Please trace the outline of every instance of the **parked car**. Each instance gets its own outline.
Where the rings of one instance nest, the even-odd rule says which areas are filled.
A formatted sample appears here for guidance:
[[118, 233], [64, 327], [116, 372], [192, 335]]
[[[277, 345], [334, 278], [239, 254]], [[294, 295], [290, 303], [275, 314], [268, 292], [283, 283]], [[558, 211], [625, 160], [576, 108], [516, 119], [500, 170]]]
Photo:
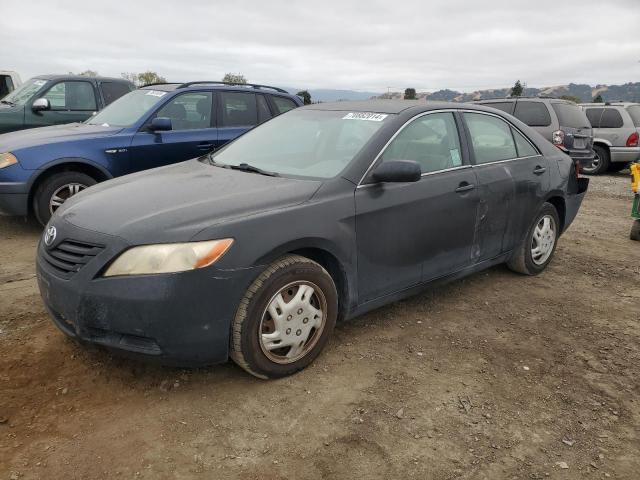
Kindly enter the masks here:
[[295, 109], [252, 130], [218, 151], [195, 160], [111, 180], [75, 196], [54, 213], [37, 248], [37, 278], [44, 303], [56, 325], [68, 336], [121, 351], [158, 358], [165, 363], [206, 364], [226, 361], [229, 355], [245, 370], [261, 378], [286, 376], [307, 366], [324, 347], [338, 318], [348, 318], [415, 293], [428, 285], [455, 279], [506, 261], [517, 272], [534, 275], [543, 271], [552, 259], [559, 235], [573, 223], [589, 181], [576, 175], [574, 162], [532, 129], [511, 116], [483, 106], [403, 101], [323, 103]]
[[127, 94], [84, 123], [48, 127], [0, 135], [0, 165], [0, 213], [7, 215], [27, 215], [31, 210], [42, 224], [46, 223], [53, 212], [69, 197], [98, 182], [129, 173], [175, 163], [204, 155], [240, 135], [257, 124], [302, 104], [300, 98], [281, 89], [257, 85], [233, 86], [217, 82], [193, 82], [182, 84], [160, 84], [139, 89]]
[[4, 71], [0, 70], [0, 100], [13, 90], [21, 85], [21, 79], [18, 73], [11, 71]]
[[585, 173], [598, 174], [608, 171], [619, 171], [625, 168], [632, 162], [640, 161], [640, 104], [627, 102], [603, 103], [586, 103], [581, 105], [594, 129], [594, 149], [596, 156], [592, 164], [584, 169]]
[[560, 99], [541, 97], [516, 97], [477, 101], [477, 103], [501, 110], [514, 116], [537, 131], [553, 144], [585, 168], [591, 165], [595, 157], [593, 149], [593, 134], [591, 125], [579, 106], [572, 102]]
[[0, 100], [0, 134], [30, 128], [84, 121], [96, 112], [135, 88], [131, 82], [123, 79], [100, 77], [90, 77], [67, 75], [46, 75], [33, 78], [27, 81]]

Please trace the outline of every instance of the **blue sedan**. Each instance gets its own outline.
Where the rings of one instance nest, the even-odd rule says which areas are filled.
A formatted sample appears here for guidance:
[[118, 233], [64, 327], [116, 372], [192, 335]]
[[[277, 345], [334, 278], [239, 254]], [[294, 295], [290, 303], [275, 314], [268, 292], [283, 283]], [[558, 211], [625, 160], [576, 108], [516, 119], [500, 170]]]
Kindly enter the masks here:
[[233, 86], [219, 82], [193, 82], [182, 84], [161, 84], [147, 86], [125, 95], [85, 122], [26, 130], [0, 135], [0, 215], [26, 215], [33, 212], [40, 223], [45, 224], [57, 208], [73, 195], [99, 182], [129, 173], [183, 161], [210, 153], [253, 127], [273, 117], [302, 105], [301, 99], [278, 88], [252, 84], [239, 86]]

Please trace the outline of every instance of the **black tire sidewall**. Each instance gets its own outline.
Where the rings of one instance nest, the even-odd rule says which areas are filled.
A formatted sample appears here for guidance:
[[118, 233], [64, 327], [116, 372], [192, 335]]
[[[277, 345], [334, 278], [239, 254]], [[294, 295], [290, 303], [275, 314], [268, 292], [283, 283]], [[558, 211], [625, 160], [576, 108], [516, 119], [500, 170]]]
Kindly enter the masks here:
[[49, 209], [49, 202], [54, 192], [61, 187], [67, 184], [74, 183], [78, 183], [90, 187], [98, 182], [89, 175], [79, 172], [68, 171], [54, 174], [45, 180], [37, 189], [34, 195], [33, 202], [33, 207], [36, 218], [43, 226], [49, 221], [51, 216]]
[[[558, 213], [554, 206], [549, 203], [544, 203], [531, 225], [526, 238], [524, 246], [524, 257], [525, 267], [528, 273], [532, 275], [536, 275], [544, 271], [553, 258], [557, 246], [561, 228]], [[531, 246], [533, 238], [533, 233], [541, 218], [546, 215], [550, 215], [554, 218], [555, 224], [555, 240], [553, 249], [547, 260], [543, 264], [539, 265], [534, 262], [532, 257]]]
[[[270, 276], [251, 299], [247, 308], [247, 313], [241, 333], [241, 346], [243, 357], [253, 372], [271, 378], [283, 377], [294, 373], [308, 366], [319, 354], [325, 346], [335, 326], [338, 310], [338, 300], [335, 285], [329, 274], [319, 265], [312, 263], [299, 263], [282, 268]], [[263, 353], [259, 340], [259, 332], [261, 317], [270, 299], [283, 287], [291, 282], [303, 280], [313, 283], [324, 292], [327, 303], [327, 311], [325, 317], [325, 325], [320, 337], [311, 351], [301, 359], [289, 364], [279, 364], [272, 361]]]
[[594, 145], [593, 149], [599, 157], [599, 163], [597, 168], [593, 170], [589, 171], [583, 169], [583, 173], [589, 175], [596, 175], [604, 173], [608, 171], [610, 162], [609, 157], [609, 153], [606, 148], [599, 145]]

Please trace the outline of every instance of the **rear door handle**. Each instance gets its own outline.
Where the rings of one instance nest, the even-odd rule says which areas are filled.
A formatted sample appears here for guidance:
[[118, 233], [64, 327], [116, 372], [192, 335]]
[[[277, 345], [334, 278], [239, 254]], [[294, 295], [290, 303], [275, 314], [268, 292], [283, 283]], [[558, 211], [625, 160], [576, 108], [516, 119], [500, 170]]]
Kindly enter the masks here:
[[460, 183], [459, 187], [455, 189], [455, 192], [460, 193], [466, 192], [475, 189], [475, 185], [471, 184], [467, 182], [463, 182], [461, 183]]
[[213, 148], [215, 144], [211, 143], [200, 143], [197, 148], [201, 150], [209, 150]]
[[536, 167], [533, 171], [534, 174], [538, 175], [543, 174], [546, 170], [546, 168], [541, 166], [536, 166]]

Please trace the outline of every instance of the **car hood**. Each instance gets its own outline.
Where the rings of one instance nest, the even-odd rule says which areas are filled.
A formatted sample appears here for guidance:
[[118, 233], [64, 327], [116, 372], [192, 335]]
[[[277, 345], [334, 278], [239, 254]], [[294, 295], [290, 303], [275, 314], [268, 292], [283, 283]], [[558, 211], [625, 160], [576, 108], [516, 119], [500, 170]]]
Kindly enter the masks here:
[[321, 185], [319, 181], [274, 177], [211, 166], [198, 160], [185, 162], [125, 176], [96, 185], [73, 197], [60, 208], [50, 223], [55, 224], [56, 218], [60, 217], [65, 221], [84, 229], [121, 237], [130, 244], [161, 243], [187, 241], [203, 229], [234, 219], [299, 204], [309, 199]]
[[27, 148], [41, 145], [76, 140], [81, 140], [87, 138], [99, 138], [114, 135], [123, 129], [120, 127], [108, 127], [97, 125], [92, 125], [81, 123], [74, 123], [21, 130], [4, 134], [0, 138], [0, 152], [14, 152], [23, 148]]

